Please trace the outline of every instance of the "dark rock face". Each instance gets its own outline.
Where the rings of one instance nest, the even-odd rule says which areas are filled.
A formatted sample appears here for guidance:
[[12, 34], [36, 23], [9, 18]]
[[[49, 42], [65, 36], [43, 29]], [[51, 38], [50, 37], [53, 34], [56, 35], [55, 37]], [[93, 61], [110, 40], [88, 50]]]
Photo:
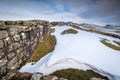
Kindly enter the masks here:
[[23, 73], [18, 72], [9, 80], [30, 80], [32, 75], [33, 74], [25, 72]]
[[[7, 77], [13, 75], [13, 73], [10, 73], [14, 70], [18, 70], [26, 61], [32, 54], [37, 47], [42, 41], [50, 32], [49, 23], [48, 21], [36, 20], [31, 20], [27, 21], [0, 21], [0, 79], [7, 80], [8, 78], [8, 80], [11, 78]], [[25, 74], [24, 74], [26, 78], [28, 76], [29, 76], [26, 72]], [[23, 80], [29, 80], [27, 79], [20, 79]], [[24, 76], [20, 75], [21, 77], [25, 77]], [[4, 77], [7, 76], [6, 78]]]

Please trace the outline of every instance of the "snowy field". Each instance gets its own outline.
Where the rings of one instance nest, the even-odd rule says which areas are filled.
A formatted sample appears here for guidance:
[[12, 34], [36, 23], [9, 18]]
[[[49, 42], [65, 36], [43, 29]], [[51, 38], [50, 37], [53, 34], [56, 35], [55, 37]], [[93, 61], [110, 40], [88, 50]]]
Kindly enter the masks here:
[[[87, 69], [91, 69], [95, 71], [100, 73], [101, 74], [106, 75], [112, 79], [110, 80], [120, 80], [120, 51], [114, 50], [104, 45], [100, 42], [101, 38], [103, 38], [107, 39], [111, 41], [113, 40], [118, 41], [120, 41], [119, 39], [102, 35], [94, 33], [92, 33], [80, 30], [76, 30], [78, 31], [78, 34], [69, 34], [61, 35], [61, 31], [62, 32], [67, 29], [72, 28], [68, 26], [64, 26], [60, 27], [56, 26], [55, 28], [55, 32], [52, 34], [55, 35], [57, 39], [57, 43], [54, 51], [50, 53], [44, 57], [36, 63], [33, 65], [30, 64], [32, 63], [28, 63], [20, 69], [20, 72], [32, 72], [30, 73], [36, 72], [40, 72], [44, 74], [45, 75], [49, 74], [57, 70], [69, 68], [73, 68], [85, 70]], [[116, 76], [117, 74], [117, 78]], [[111, 75], [112, 74], [114, 75]]]

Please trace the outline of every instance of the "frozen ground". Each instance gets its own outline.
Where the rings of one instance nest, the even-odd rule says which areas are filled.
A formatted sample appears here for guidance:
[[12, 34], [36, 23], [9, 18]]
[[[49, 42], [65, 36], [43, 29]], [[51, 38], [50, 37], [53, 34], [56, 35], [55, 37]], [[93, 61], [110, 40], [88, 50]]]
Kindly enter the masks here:
[[56, 36], [57, 40], [57, 44], [54, 51], [51, 53], [50, 53], [37, 62], [36, 64], [32, 65], [29, 63], [24, 66], [19, 70], [22, 72], [40, 72], [44, 74], [45, 75], [49, 74], [57, 70], [69, 68], [74, 68], [86, 70], [87, 69], [91, 69], [95, 71], [108, 76], [113, 80], [120, 80], [120, 77], [116, 77], [109, 74], [112, 74], [120, 76], [120, 51], [114, 50], [104, 45], [100, 42], [101, 38], [105, 38], [112, 41], [112, 40], [119, 41], [120, 41], [119, 39], [106, 36], [94, 33], [86, 32], [87, 31], [78, 30], [79, 33], [77, 34], [71, 34], [61, 35], [61, 32], [65, 30], [70, 28], [69, 26], [65, 26], [59, 27], [56, 26], [54, 34]]

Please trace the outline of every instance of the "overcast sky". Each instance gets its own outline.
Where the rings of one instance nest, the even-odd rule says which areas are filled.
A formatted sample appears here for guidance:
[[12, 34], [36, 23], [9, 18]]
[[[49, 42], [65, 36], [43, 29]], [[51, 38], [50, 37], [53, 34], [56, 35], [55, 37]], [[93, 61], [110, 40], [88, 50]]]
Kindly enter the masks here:
[[93, 24], [103, 25], [108, 24], [116, 24], [120, 25], [120, 0], [0, 0], [0, 20], [22, 20], [35, 19], [39, 19], [53, 21], [66, 21], [81, 22]]

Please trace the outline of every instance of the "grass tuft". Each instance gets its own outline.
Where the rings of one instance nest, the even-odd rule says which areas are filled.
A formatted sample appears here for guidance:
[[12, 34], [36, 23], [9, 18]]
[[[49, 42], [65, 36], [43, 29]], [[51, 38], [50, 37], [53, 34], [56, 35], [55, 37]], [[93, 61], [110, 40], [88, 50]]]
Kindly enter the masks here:
[[53, 51], [55, 47], [56, 43], [56, 39], [55, 36], [51, 35], [48, 35], [38, 47], [34, 52], [32, 56], [31, 55], [30, 60], [29, 58], [27, 62], [37, 62], [39, 60], [48, 53]]
[[82, 70], [75, 69], [69, 68], [71, 69], [67, 69], [59, 70], [51, 74], [52, 75], [59, 77], [65, 78], [69, 80], [89, 80], [94, 77], [103, 79], [108, 80], [110, 80], [105, 76], [103, 76], [91, 70], [84, 71]]
[[[109, 40], [105, 39], [102, 39], [101, 42], [102, 43], [106, 46], [115, 50], [116, 50], [120, 51], [120, 46], [117, 46], [107, 42]], [[114, 41], [112, 42], [114, 42], [119, 45], [120, 45], [120, 42]]]
[[62, 35], [67, 34], [77, 34], [79, 32], [73, 29], [68, 29], [66, 30], [65, 30], [61, 33]]

